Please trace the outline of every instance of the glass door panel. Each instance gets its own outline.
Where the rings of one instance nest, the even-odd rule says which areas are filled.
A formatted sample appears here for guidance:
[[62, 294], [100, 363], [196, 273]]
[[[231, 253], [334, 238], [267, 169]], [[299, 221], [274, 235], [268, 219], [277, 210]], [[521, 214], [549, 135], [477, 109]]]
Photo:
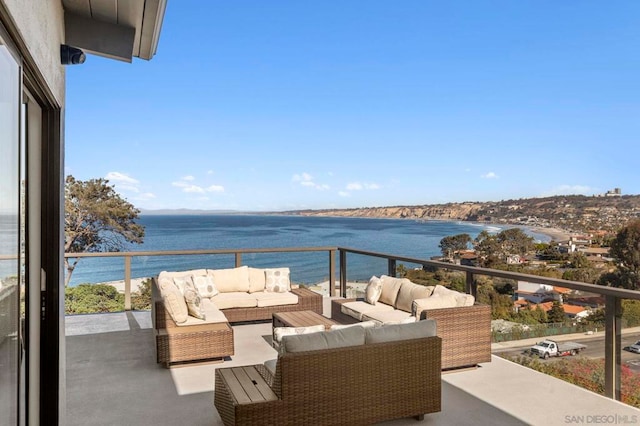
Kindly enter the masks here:
[[20, 68], [0, 38], [0, 424], [16, 424], [18, 420], [19, 370], [20, 357], [19, 328], [21, 281], [22, 274], [19, 266], [20, 242], [20, 201], [21, 197], [20, 166]]

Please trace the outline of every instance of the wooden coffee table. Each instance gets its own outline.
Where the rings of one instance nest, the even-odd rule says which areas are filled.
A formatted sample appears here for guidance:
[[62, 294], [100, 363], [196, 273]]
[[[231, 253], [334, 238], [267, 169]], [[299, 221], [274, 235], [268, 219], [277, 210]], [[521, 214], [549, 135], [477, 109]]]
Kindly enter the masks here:
[[331, 319], [310, 310], [306, 310], [304, 311], [274, 313], [272, 316], [273, 327], [304, 327], [318, 325], [324, 325], [327, 330], [333, 325], [338, 324], [337, 322]]

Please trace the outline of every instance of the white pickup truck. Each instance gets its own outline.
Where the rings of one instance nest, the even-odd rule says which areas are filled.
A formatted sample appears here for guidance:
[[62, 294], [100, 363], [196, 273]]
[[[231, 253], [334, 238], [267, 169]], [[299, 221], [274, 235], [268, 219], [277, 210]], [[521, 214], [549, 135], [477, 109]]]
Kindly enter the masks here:
[[551, 340], [544, 340], [531, 347], [529, 351], [532, 355], [536, 355], [547, 360], [550, 356], [557, 356], [555, 357], [571, 355], [572, 356], [577, 354], [587, 347], [585, 345], [573, 342], [558, 342]]

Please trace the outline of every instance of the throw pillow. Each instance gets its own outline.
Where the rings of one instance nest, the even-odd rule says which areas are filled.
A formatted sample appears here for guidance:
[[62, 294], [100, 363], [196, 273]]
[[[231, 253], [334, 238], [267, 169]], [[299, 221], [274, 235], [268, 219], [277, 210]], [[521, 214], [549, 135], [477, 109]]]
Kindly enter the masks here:
[[352, 327], [357, 326], [365, 328], [375, 327], [377, 323], [374, 321], [369, 320], [371, 321], [366, 321], [350, 324], [337, 324], [331, 325], [330, 330], [337, 330]]
[[378, 277], [374, 276], [369, 280], [369, 283], [366, 288], [365, 301], [370, 304], [375, 305], [380, 297], [382, 290], [382, 281]]
[[176, 287], [180, 290], [181, 294], [183, 294], [184, 296], [185, 287], [188, 283], [192, 283], [192, 279], [191, 276], [183, 276], [181, 277], [174, 277], [173, 280]]
[[265, 291], [268, 292], [283, 293], [288, 291], [291, 289], [290, 282], [290, 272], [289, 268], [273, 268], [269, 269], [265, 269], [265, 280], [266, 278]]
[[187, 319], [188, 315], [188, 311], [185, 300], [179, 289], [174, 284], [166, 284], [161, 289], [161, 293], [164, 303], [165, 308], [173, 320], [178, 324], [184, 323]]
[[207, 276], [193, 276], [193, 282], [200, 296], [203, 297], [208, 298], [216, 296], [219, 292], [215, 285], [214, 281], [212, 276], [207, 275]]
[[187, 307], [188, 313], [192, 316], [206, 321], [206, 317], [201, 305], [201, 298], [196, 287], [192, 282], [188, 282], [184, 288], [184, 297]]

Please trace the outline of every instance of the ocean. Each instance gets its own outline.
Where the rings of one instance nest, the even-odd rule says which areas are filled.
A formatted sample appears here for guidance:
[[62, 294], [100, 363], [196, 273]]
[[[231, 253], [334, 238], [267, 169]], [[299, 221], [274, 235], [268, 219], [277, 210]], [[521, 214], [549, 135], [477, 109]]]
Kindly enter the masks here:
[[[441, 239], [446, 236], [467, 233], [474, 239], [482, 229], [497, 233], [502, 227], [464, 222], [435, 221], [422, 221], [403, 219], [317, 217], [268, 215], [142, 215], [139, 222], [145, 226], [144, 244], [132, 245], [126, 250], [135, 251], [153, 251], [211, 249], [235, 249], [338, 246], [424, 259], [441, 254], [438, 245]], [[262, 253], [242, 255], [242, 264], [257, 267], [289, 267], [293, 283], [313, 284], [328, 280], [328, 252], [294, 253]], [[173, 256], [145, 256], [132, 258], [132, 278], [151, 277], [164, 270], [175, 271], [203, 268], [232, 268], [236, 258], [231, 255]], [[82, 283], [95, 283], [122, 280], [124, 276], [124, 258], [82, 258], [72, 275], [71, 287]], [[348, 280], [353, 281], [367, 280], [373, 275], [386, 274], [387, 260], [349, 254], [347, 258]], [[550, 241], [548, 236], [526, 231], [538, 241]]]

